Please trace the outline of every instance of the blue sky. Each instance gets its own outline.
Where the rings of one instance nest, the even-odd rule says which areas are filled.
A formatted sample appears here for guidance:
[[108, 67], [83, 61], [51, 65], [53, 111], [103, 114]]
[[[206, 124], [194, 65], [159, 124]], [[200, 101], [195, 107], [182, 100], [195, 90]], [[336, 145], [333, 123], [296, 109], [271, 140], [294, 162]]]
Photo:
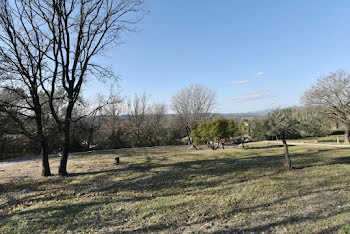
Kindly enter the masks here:
[[[216, 91], [219, 106], [216, 111], [224, 113], [256, 111], [279, 106], [283, 107], [297, 105], [303, 92], [312, 85], [318, 76], [343, 68], [350, 70], [350, 1], [293, 0], [292, 1], [252, 0], [213, 1], [203, 0], [146, 0], [145, 6], [150, 12], [138, 26], [140, 32], [123, 34], [123, 44], [108, 51], [101, 61], [112, 66], [114, 71], [122, 77], [119, 85], [124, 96], [129, 96], [138, 93], [146, 92], [152, 95], [152, 101], [170, 103], [172, 97], [176, 92], [192, 83], [200, 83]], [[102, 85], [92, 82], [86, 87], [87, 93], [102, 92], [107, 89]]]

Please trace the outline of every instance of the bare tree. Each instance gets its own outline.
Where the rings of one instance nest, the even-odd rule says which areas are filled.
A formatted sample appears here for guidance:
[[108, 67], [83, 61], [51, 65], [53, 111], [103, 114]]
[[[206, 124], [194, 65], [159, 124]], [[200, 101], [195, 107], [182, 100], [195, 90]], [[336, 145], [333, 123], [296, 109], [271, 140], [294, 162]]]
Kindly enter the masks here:
[[161, 133], [164, 129], [164, 122], [166, 118], [166, 111], [167, 109], [165, 104], [159, 103], [155, 103], [157, 104], [153, 104], [148, 110], [148, 112], [146, 115], [146, 119], [144, 128], [144, 132], [145, 138], [149, 141], [149, 145], [152, 146], [156, 143], [157, 137], [158, 139]]
[[123, 110], [124, 99], [117, 93], [111, 92], [108, 101], [107, 105], [103, 109], [102, 113], [104, 121], [99, 130], [98, 134], [103, 143], [107, 144], [107, 147], [112, 148], [119, 147], [122, 145], [121, 142], [124, 142], [125, 139], [120, 135], [121, 131], [120, 122], [121, 124], [120, 116]]
[[[0, 105], [0, 111], [5, 114], [16, 124], [16, 128], [8, 129], [17, 134], [22, 134], [41, 143], [42, 167], [42, 175], [47, 176], [51, 175], [48, 158], [47, 139], [47, 133], [45, 132], [43, 106], [46, 104], [41, 95], [43, 91], [41, 84], [47, 71], [44, 52], [48, 50], [50, 46], [49, 40], [44, 40], [43, 36], [35, 33], [36, 30], [40, 30], [37, 24], [33, 22], [33, 16], [30, 9], [23, 8], [20, 1], [15, 1], [11, 4], [6, 0], [0, 0], [0, 83], [1, 91], [3, 92]], [[55, 94], [51, 99], [55, 99]]]
[[3, 158], [6, 145], [7, 140], [6, 133], [6, 129], [8, 129], [9, 122], [7, 116], [0, 112], [0, 160], [4, 159]]
[[[96, 56], [104, 52], [108, 46], [119, 43], [121, 32], [134, 29], [130, 26], [137, 23], [144, 15], [142, 0], [55, 0], [51, 1], [41, 0], [15, 0], [10, 4], [8, 0], [1, 0], [1, 25], [5, 34], [1, 34], [2, 44], [6, 46], [1, 51], [2, 55], [1, 62], [8, 72], [15, 71], [19, 78], [27, 77], [25, 81], [27, 86], [28, 92], [32, 95], [35, 102], [35, 111], [40, 112], [41, 103], [36, 94], [40, 89], [47, 95], [51, 114], [57, 125], [58, 129], [64, 133], [63, 152], [59, 168], [59, 175], [67, 175], [67, 164], [69, 151], [70, 133], [70, 127], [73, 120], [72, 116], [75, 105], [79, 98], [82, 86], [90, 77], [115, 78], [113, 73], [98, 63]], [[65, 104], [62, 115], [58, 114], [54, 104], [56, 91], [62, 88], [64, 90]], [[8, 76], [9, 84], [18, 81]]]
[[333, 72], [325, 76], [318, 78], [317, 83], [304, 93], [302, 100], [305, 105], [315, 107], [328, 118], [341, 122], [345, 128], [345, 138], [344, 142], [349, 144], [350, 124], [350, 75], [344, 70], [343, 69]]
[[187, 135], [191, 145], [190, 135], [191, 131], [196, 128], [199, 124], [211, 119], [213, 115], [212, 112], [216, 106], [216, 102], [215, 100], [216, 96], [214, 91], [199, 84], [194, 84], [179, 91], [172, 99], [172, 108], [179, 116], [185, 127]]
[[[2, 90], [0, 96], [0, 111], [2, 118], [5, 118], [13, 124], [1, 124], [2, 133], [4, 133], [1, 142], [1, 153], [4, 150], [6, 142], [5, 133], [12, 134], [21, 134], [35, 141], [40, 143], [41, 147], [42, 169], [42, 176], [50, 176], [51, 174], [48, 155], [48, 126], [45, 125], [43, 107], [44, 103], [41, 99], [37, 88], [37, 78], [33, 75], [26, 75], [17, 73], [14, 71], [12, 75], [12, 80], [16, 79], [16, 82], [8, 82], [8, 76], [10, 72], [10, 69], [5, 68], [1, 65], [0, 83]], [[16, 58], [12, 58], [15, 65], [21, 57], [20, 56]], [[0, 58], [3, 57], [3, 47], [0, 47]], [[21, 84], [23, 88], [20, 88]]]
[[148, 102], [149, 96], [145, 93], [144, 92], [141, 96], [135, 95], [133, 99], [128, 99], [127, 102], [127, 116], [128, 120], [132, 127], [132, 130], [137, 139], [137, 142], [139, 145], [143, 143], [143, 134], [144, 136], [143, 128], [146, 121], [146, 116], [149, 110], [149, 106]]
[[83, 117], [87, 130], [88, 135], [87, 136], [86, 146], [88, 150], [92, 148], [93, 140], [94, 133], [99, 130], [105, 118], [104, 114], [104, 110], [108, 104], [108, 100], [106, 100], [101, 96], [100, 96], [94, 101], [85, 100], [83, 103], [84, 107], [84, 112]]
[[109, 120], [107, 126], [108, 124], [108, 128], [112, 130], [111, 136], [112, 135], [114, 135], [118, 124], [119, 117], [122, 111], [122, 108], [123, 98], [122, 98], [117, 94], [111, 92], [108, 103], [104, 109], [104, 115], [108, 117]]

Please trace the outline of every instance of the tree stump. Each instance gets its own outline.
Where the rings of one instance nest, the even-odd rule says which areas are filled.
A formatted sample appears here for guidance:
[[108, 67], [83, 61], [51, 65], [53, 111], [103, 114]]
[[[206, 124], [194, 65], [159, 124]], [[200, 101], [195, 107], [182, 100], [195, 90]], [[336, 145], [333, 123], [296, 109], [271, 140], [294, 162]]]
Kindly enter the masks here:
[[120, 164], [120, 159], [121, 158], [117, 157], [115, 159], [115, 164], [118, 165]]

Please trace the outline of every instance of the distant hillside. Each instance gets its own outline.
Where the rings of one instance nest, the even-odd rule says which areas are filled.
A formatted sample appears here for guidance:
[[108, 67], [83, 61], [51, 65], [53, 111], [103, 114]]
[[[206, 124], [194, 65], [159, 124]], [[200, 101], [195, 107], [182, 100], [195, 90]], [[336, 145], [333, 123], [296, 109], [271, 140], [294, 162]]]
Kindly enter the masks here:
[[219, 116], [226, 117], [224, 118], [237, 119], [252, 118], [263, 115], [271, 111], [270, 109], [268, 109], [264, 110], [251, 112], [235, 113], [218, 113], [215, 115]]
[[[234, 119], [239, 120], [247, 118], [247, 119], [256, 117], [267, 113], [272, 110], [266, 109], [268, 110], [254, 111], [256, 112], [230, 113], [214, 113], [214, 117], [219, 117], [219, 116], [231, 119]], [[127, 119], [127, 115], [122, 115], [118, 117], [120, 121], [126, 121]], [[108, 116], [104, 116], [102, 122], [106, 122], [110, 120], [110, 117]], [[176, 116], [176, 114], [166, 114], [166, 116], [168, 119]], [[92, 118], [91, 117], [87, 117], [85, 118], [89, 121], [91, 121]]]

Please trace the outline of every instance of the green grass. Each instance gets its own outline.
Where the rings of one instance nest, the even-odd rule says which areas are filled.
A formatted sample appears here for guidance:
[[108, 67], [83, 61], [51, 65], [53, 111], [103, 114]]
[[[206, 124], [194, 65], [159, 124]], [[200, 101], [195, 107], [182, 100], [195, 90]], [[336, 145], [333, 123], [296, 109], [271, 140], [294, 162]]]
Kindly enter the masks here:
[[[112, 154], [95, 154], [71, 157], [68, 170], [74, 175], [66, 178], [55, 176], [48, 178], [40, 178], [40, 162], [32, 162], [4, 167], [5, 172], [0, 172], [0, 233], [62, 233], [71, 231], [75, 233], [152, 232], [174, 233], [221, 232], [241, 232], [302, 233], [329, 232], [350, 233], [350, 149], [317, 148], [309, 146], [291, 146], [292, 162], [297, 169], [288, 173], [283, 170], [283, 148], [277, 146], [267, 147], [259, 143], [247, 144], [247, 149], [232, 148], [223, 150], [189, 150], [184, 147], [164, 147], [120, 150]], [[113, 164], [115, 155], [120, 155], [122, 164], [118, 167]], [[52, 169], [57, 169], [58, 159], [51, 160]]]

